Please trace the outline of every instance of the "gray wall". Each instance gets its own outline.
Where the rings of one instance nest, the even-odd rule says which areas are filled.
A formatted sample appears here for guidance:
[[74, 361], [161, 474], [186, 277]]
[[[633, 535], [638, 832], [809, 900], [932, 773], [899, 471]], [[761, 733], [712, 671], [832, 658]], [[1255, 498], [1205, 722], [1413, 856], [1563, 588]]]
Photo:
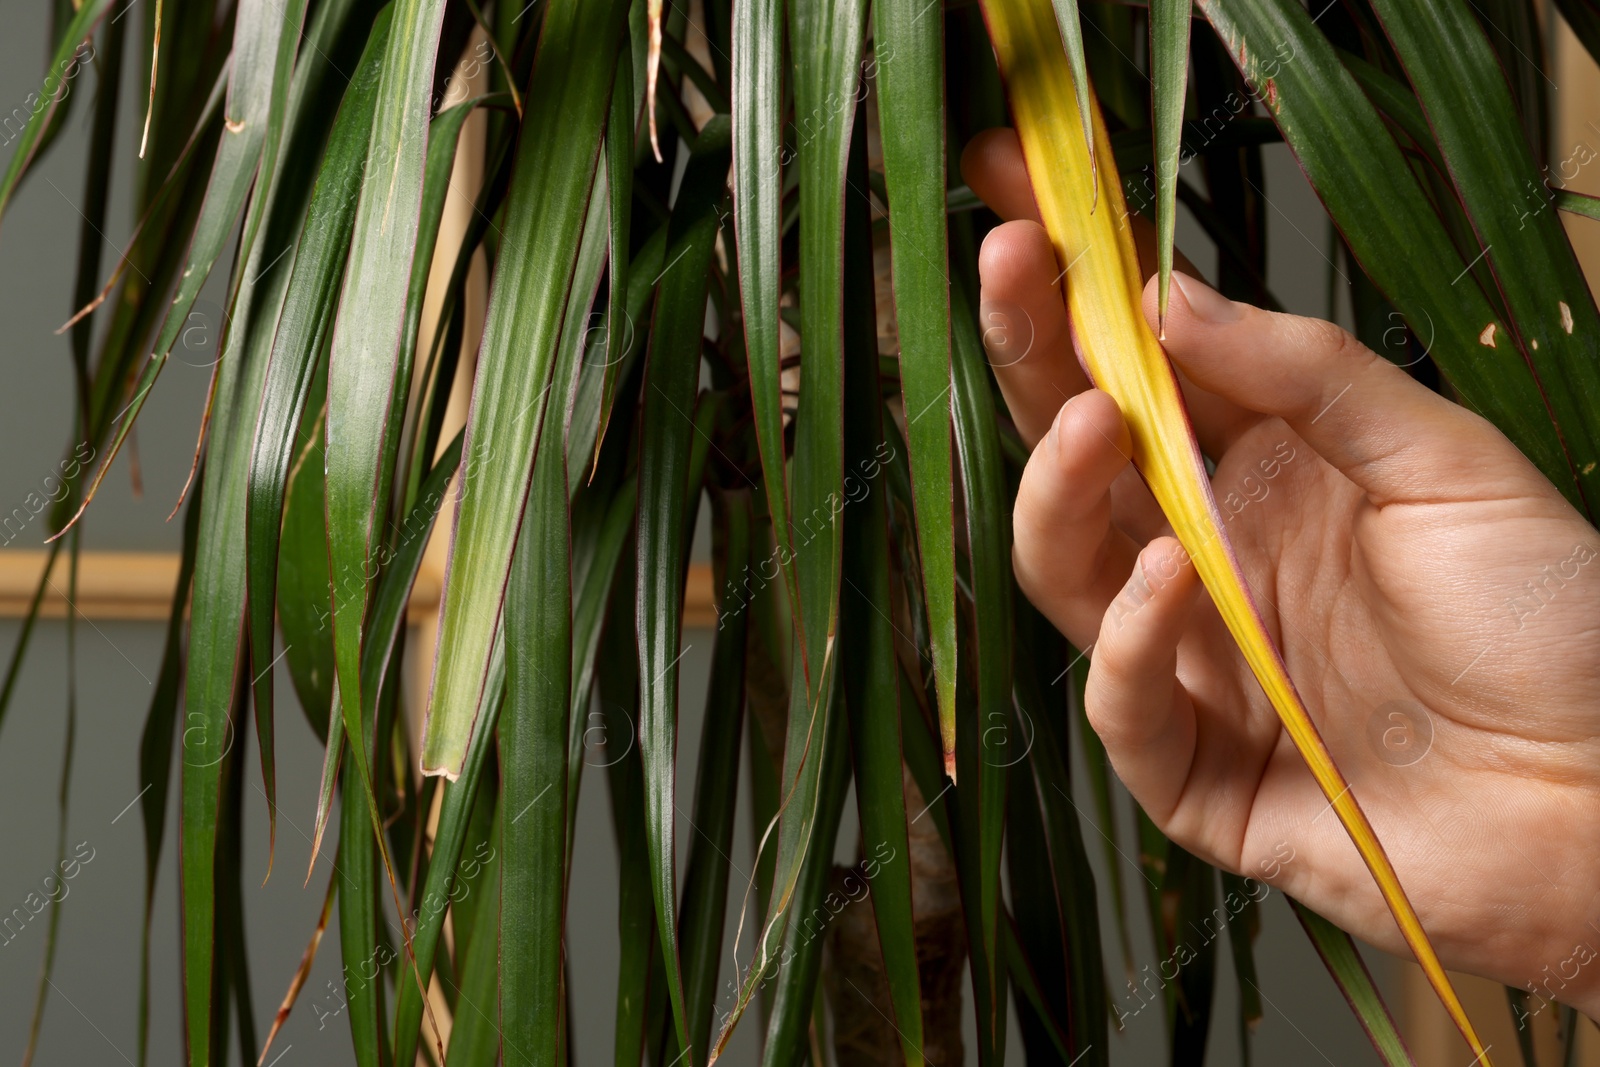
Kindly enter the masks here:
[[[60, 914], [61, 936], [37, 1062], [43, 1065], [117, 1063], [134, 1059], [143, 877], [140, 819], [137, 746], [161, 650], [160, 625], [99, 622], [78, 625], [78, 728], [67, 837], [93, 857], [67, 885], [67, 895], [0, 948], [0, 1057], [21, 1055], [52, 909]], [[69, 315], [92, 77], [79, 78], [74, 112], [58, 146], [29, 178], [0, 228], [0, 340], [6, 387], [0, 395], [0, 510], [7, 513], [53, 472], [65, 449], [71, 399], [69, 345], [52, 331]], [[321, 754], [302, 716], [285, 702], [278, 713], [280, 822], [276, 869], [266, 884], [266, 819], [258, 778], [247, 784], [245, 891], [256, 1025], [263, 1037], [314, 924], [332, 866], [326, 848], [309, 887], [302, 890]], [[56, 803], [67, 704], [66, 626], [56, 620], [41, 624], [0, 739], [0, 857], [0, 914], [22, 904], [53, 870], [59, 819]], [[145, 495], [134, 497], [123, 461], [107, 483], [84, 525], [87, 548], [104, 550], [177, 550], [180, 530], [164, 521], [187, 472], [209, 373], [204, 356], [172, 360], [138, 425]], [[1257, 950], [1262, 986], [1272, 997], [1256, 1040], [1257, 1062], [1373, 1063], [1372, 1054], [1283, 902], [1272, 895]], [[582, 796], [568, 928], [577, 1014], [574, 1041], [579, 1064], [609, 1062], [616, 957], [614, 860], [602, 774], [591, 774]], [[1321, 314], [1325, 272], [1322, 213], [1292, 162], [1280, 151], [1270, 154], [1272, 284], [1292, 309]], [[182, 1061], [175, 819], [170, 819], [152, 926], [151, 1063]], [[284, 1065], [353, 1063], [343, 1016], [318, 1017], [337, 1004], [339, 942], [331, 929], [301, 1003], [272, 1051]], [[10, 1], [0, 47], [0, 114], [20, 105], [43, 72], [48, 5]], [[107, 272], [131, 230], [126, 201], [144, 90], [138, 63], [128, 63], [114, 204], [104, 252]], [[712, 634], [687, 634], [680, 774], [687, 805]], [[1223, 945], [1211, 1063], [1238, 1063], [1229, 952]], [[1133, 1018], [1116, 1043], [1117, 1063], [1148, 1064], [1160, 1058], [1161, 1026], [1152, 1010]], [[755, 1028], [746, 1026], [728, 1054], [733, 1065], [755, 1062]], [[732, 861], [739, 872], [750, 870], [749, 821], [741, 815]], [[1205, 267], [1210, 246], [1186, 224], [1179, 240]], [[841, 835], [840, 856], [854, 852], [853, 802]], [[1146, 935], [1136, 936], [1139, 965], [1155, 961]], [[0, 648], [10, 652], [17, 627], [0, 622]], [[12, 546], [36, 547], [43, 535], [32, 529]], [[1096, 865], [1103, 854], [1093, 829], [1085, 830]], [[1122, 875], [1132, 895], [1141, 876], [1130, 866]], [[1122, 851], [1136, 855], [1124, 818]], [[1118, 959], [1116, 942], [1106, 934], [1107, 961]], [[678, 839], [685, 847], [693, 831], [685, 820]], [[1389, 974], [1382, 955], [1372, 954], [1380, 976]], [[1018, 1041], [1008, 1062], [1022, 1062]]]

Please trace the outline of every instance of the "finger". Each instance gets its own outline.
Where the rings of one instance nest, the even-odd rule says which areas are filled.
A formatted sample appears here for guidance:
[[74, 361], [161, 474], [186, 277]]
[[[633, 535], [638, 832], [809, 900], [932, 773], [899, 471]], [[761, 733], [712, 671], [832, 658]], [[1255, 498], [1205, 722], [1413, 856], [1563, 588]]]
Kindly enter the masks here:
[[[1486, 474], [1520, 472], [1528, 463], [1485, 420], [1432, 392], [1329, 322], [1263, 310], [1229, 300], [1193, 277], [1174, 272], [1166, 324], [1165, 349], [1195, 385], [1250, 410], [1283, 418], [1320, 456], [1365, 491], [1375, 504], [1446, 501], [1476, 492]], [[1157, 315], [1155, 285], [1146, 284], [1143, 309], [1153, 324]]]
[[1196, 750], [1197, 727], [1194, 706], [1176, 675], [1178, 646], [1193, 610], [1200, 586], [1191, 560], [1174, 537], [1157, 538], [1141, 552], [1131, 577], [1105, 614], [1093, 652], [1085, 696], [1085, 710], [1120, 778], [1159, 826], [1166, 823], [1182, 797]]
[[1046, 434], [1063, 402], [1088, 388], [1089, 382], [1072, 351], [1066, 309], [1063, 301], [1055, 252], [1044, 229], [1033, 221], [1015, 221], [1002, 224], [987, 235], [978, 258], [981, 286], [979, 318], [985, 350], [1022, 439], [1031, 449]]
[[988, 207], [1005, 220], [1042, 221], [1032, 191], [1018, 138], [1014, 130], [1002, 127], [982, 131], [972, 138], [962, 152], [960, 167], [962, 177], [973, 191]]
[[1110, 486], [1129, 465], [1132, 444], [1120, 412], [1107, 393], [1089, 389], [1067, 403], [1025, 467], [1015, 504], [1013, 564], [1018, 583], [1031, 602], [1081, 649], [1094, 640], [1104, 614], [1133, 565], [1137, 552], [1134, 542], [1111, 522]]

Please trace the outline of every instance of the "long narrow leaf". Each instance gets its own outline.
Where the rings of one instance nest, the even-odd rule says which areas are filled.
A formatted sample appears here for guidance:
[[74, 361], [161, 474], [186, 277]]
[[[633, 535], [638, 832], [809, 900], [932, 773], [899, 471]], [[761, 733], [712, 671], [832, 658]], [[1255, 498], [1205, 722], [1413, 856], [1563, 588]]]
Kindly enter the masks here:
[[[495, 1067], [501, 1047], [499, 982], [501, 873], [498, 867], [486, 876], [472, 932], [461, 968], [461, 985], [456, 991], [456, 1010], [446, 1061], [453, 1067]], [[502, 810], [497, 807], [491, 839], [501, 840]], [[495, 862], [504, 865], [497, 856]]]
[[967, 527], [974, 609], [973, 648], [978, 694], [978, 758], [977, 803], [979, 812], [977, 850], [979, 869], [974, 872], [981, 926], [975, 939], [969, 934], [970, 951], [981, 954], [991, 980], [979, 1004], [989, 1015], [979, 1026], [980, 1035], [993, 1035], [989, 1059], [1002, 1063], [1005, 1028], [1004, 969], [999, 953], [1000, 871], [1004, 827], [1007, 767], [1021, 758], [1019, 746], [1011, 746], [1012, 651], [1013, 647], [1010, 508], [1005, 473], [994, 416], [993, 396], [970, 295], [960, 282], [953, 287], [954, 351], [953, 364], [955, 423]]
[[910, 855], [902, 769], [901, 726], [891, 587], [886, 495], [882, 466], [888, 444], [883, 434], [876, 346], [853, 354], [846, 364], [846, 497], [841, 615], [841, 679], [850, 726], [857, 801], [864, 853], [882, 862], [873, 886], [871, 899], [902, 1056], [908, 1067], [922, 1065], [922, 993], [913, 924]]
[[652, 956], [658, 951], [646, 834], [643, 775], [637, 735], [638, 662], [633, 625], [634, 595], [631, 558], [624, 555], [598, 654], [597, 691], [603, 747], [618, 860], [618, 981], [615, 1001], [613, 1034], [615, 1067], [637, 1067], [643, 1056], [647, 997]]
[[819, 770], [810, 845], [800, 863], [778, 957], [771, 965], [778, 972], [772, 988], [772, 1004], [763, 1052], [762, 1067], [781, 1067], [803, 1060], [822, 961], [825, 924], [832, 914], [823, 904], [831, 881], [835, 844], [849, 780], [848, 736], [842, 708], [838, 706], [839, 687], [831, 688], [832, 705], [819, 725], [827, 732], [815, 740], [809, 759]]
[[632, 215], [634, 138], [637, 113], [631, 62], [618, 62], [609, 106], [604, 146], [606, 180], [609, 193], [609, 291], [601, 376], [602, 383], [596, 437], [595, 464], [599, 457], [598, 443], [605, 438], [624, 357], [627, 353], [636, 327], [628, 315], [626, 298], [629, 288], [631, 221]]
[[379, 84], [380, 66], [389, 33], [391, 8], [385, 8], [374, 23], [365, 53], [338, 111], [308, 210], [268, 362], [250, 462], [246, 511], [246, 573], [253, 694], [265, 776], [270, 783], [273, 742], [273, 673], [274, 615], [283, 499], [292, 459], [298, 451], [303, 411], [332, 317], [355, 214], [355, 206]]
[[[444, 10], [443, 0], [395, 0], [392, 31], [383, 56], [378, 93], [330, 353], [328, 377], [325, 462], [327, 523], [336, 676], [345, 731], [354, 740], [363, 708], [374, 696], [364, 693], [360, 675], [361, 648], [369, 591], [373, 529], [384, 517], [392, 474], [387, 443], [399, 430], [391, 414], [392, 396], [409, 390], [409, 373], [400, 373], [400, 348], [410, 275], [420, 221], [434, 63]], [[364, 746], [352, 745], [351, 752], [381, 849], [381, 828]]]
[[[1109, 1064], [1107, 993], [1101, 951], [1100, 920], [1096, 902], [1099, 894], [1084, 843], [1081, 825], [1083, 817], [1071, 795], [1072, 781], [1068, 765], [1070, 724], [1060, 713], [1065, 702], [1045, 700], [1068, 667], [1064, 653], [1050, 656], [1041, 645], [1061, 639], [1054, 629], [1024, 598], [1016, 598], [1018, 729], [1033, 740], [1027, 749], [1028, 773], [1019, 766], [1013, 773], [1025, 782], [1012, 795], [1022, 794], [1037, 811], [1051, 877], [1050, 890], [1057, 903], [1068, 980], [1072, 1053], [1083, 1057], [1084, 1066]], [[1022, 814], [1008, 813], [1008, 829], [1029, 820], [1031, 812]], [[1108, 837], [1108, 857], [1112, 865], [1125, 863]], [[1007, 850], [1014, 858], [1020, 846], [1014, 838]], [[1113, 894], [1121, 891], [1121, 882], [1113, 880], [1108, 888]], [[1012, 879], [1013, 901], [1017, 901], [1017, 879]], [[1019, 924], [1023, 918], [1021, 903], [1015, 904]], [[1118, 922], [1125, 937], [1126, 920]]]
[[879, 0], [874, 6], [874, 38], [885, 177], [890, 215], [893, 291], [900, 344], [900, 377], [905, 406], [920, 564], [936, 682], [946, 772], [953, 776], [955, 735], [956, 619], [952, 498], [950, 306], [944, 184], [932, 178], [946, 170], [943, 110], [929, 105], [944, 92], [943, 18], [922, 0]]
[[[739, 754], [744, 715], [744, 676], [748, 620], [743, 612], [731, 611], [721, 615], [713, 652], [711, 677], [702, 729], [694, 805], [690, 820], [696, 831], [685, 876], [680, 926], [686, 1003], [690, 1022], [690, 1048], [707, 1048], [716, 1002], [728, 884], [740, 764]], [[726, 589], [726, 575], [740, 573], [750, 559], [750, 501], [747, 493], [713, 494], [715, 558], [724, 580], [716, 585]]]
[[[94, 497], [133, 426], [175, 343], [190, 324], [189, 311], [227, 244], [256, 178], [276, 91], [274, 83], [278, 70], [278, 43], [288, 21], [278, 0], [241, 0], [235, 19], [232, 69], [223, 115], [223, 130], [193, 238], [174, 297], [166, 313], [149, 359], [141, 370], [118, 427], [69, 526], [75, 522]], [[248, 274], [229, 287], [238, 295], [255, 282]], [[269, 179], [257, 192], [258, 199], [269, 200], [273, 183]], [[248, 260], [257, 246], [245, 245], [240, 260]], [[220, 393], [224, 373], [219, 373], [215, 383]], [[294, 0], [293, 5], [303, 10], [304, 0]], [[298, 15], [294, 19], [296, 33], [300, 23]], [[258, 210], [271, 210], [268, 203]]]
[[[554, 1064], [559, 1062], [566, 1013], [563, 995], [563, 935], [566, 901], [568, 737], [571, 688], [571, 579], [566, 458], [560, 433], [543, 434], [505, 600], [507, 655], [507, 705], [499, 726], [504, 821], [501, 829], [500, 998], [503, 1055], [507, 1064]], [[566, 399], [550, 390], [552, 410]]]
[[[297, 229], [307, 208], [314, 171], [308, 159], [284, 156], [271, 180], [257, 187], [257, 195], [267, 197], [266, 221], [256, 244], [241, 255], [234, 325], [227, 331], [214, 387], [216, 417], [211, 427], [195, 577], [185, 700], [182, 841], [185, 1003], [190, 1055], [194, 1065], [209, 1063], [215, 944], [214, 854], [217, 844], [220, 766], [236, 741], [230, 719], [245, 619], [245, 558], [236, 548], [244, 542], [249, 464], [273, 331], [289, 280], [289, 270], [266, 270], [291, 246], [287, 235]], [[256, 160], [247, 167], [235, 157], [248, 147], [238, 138], [254, 136], [258, 153], [261, 133], [225, 132], [189, 262], [198, 274], [208, 270], [217, 253], [209, 251], [209, 225], [232, 224], [238, 213], [226, 207], [238, 171], [246, 189]], [[242, 72], [236, 67], [229, 108], [246, 107], [246, 131], [264, 122], [268, 101], [239, 102], [235, 90]], [[301, 91], [291, 107], [290, 130], [303, 121], [314, 129], [324, 120], [314, 111], [310, 93]], [[163, 354], [175, 336], [172, 315], [185, 322], [186, 303], [170, 307], [155, 350]], [[253, 95], [271, 93], [271, 53], [254, 61], [266, 69], [250, 85]], [[134, 395], [144, 396], [160, 358], [152, 359]], [[250, 17], [272, 20], [276, 13], [265, 0]], [[125, 435], [137, 408], [128, 413], [119, 434]], [[277, 26], [257, 36], [276, 40]], [[104, 477], [110, 454], [96, 477]], [[180, 302], [189, 282], [180, 283]]]
[[[506, 670], [503, 638], [495, 644], [484, 694], [484, 706], [480, 713], [487, 728], [473, 741], [460, 778], [447, 784], [434, 833], [427, 877], [415, 917], [416, 928], [412, 940], [418, 971], [424, 975], [431, 975], [447, 909], [455, 896], [458, 867], [485, 763], [490, 751], [501, 708]], [[394, 1045], [396, 1063], [415, 1063], [424, 1009], [421, 992], [415, 982], [398, 982]]]
[[[1179, 161], [1182, 148], [1183, 115], [1187, 86], [1190, 26], [1192, 6], [1189, 0], [1150, 0], [1149, 22], [1153, 111], [1154, 152], [1157, 186], [1157, 232], [1159, 333], [1163, 336], [1173, 258]], [[1080, 109], [1086, 107], [1088, 97], [1081, 86], [1077, 85]]]
[[[720, 1055], [771, 959], [785, 944], [787, 915], [804, 871], [823, 783], [820, 751], [829, 733], [830, 710], [835, 698], [843, 504], [844, 202], [847, 163], [854, 129], [864, 136], [864, 120], [846, 102], [856, 99], [866, 12], [861, 0], [793, 0], [788, 15], [794, 61], [795, 108], [806, 124], [807, 135], [799, 141], [797, 157], [801, 227], [799, 280], [804, 391], [794, 422], [792, 526], [798, 605], [790, 604], [797, 622], [788, 727], [780, 782], [781, 808], [773, 887], [751, 965], [713, 1047], [712, 1061]], [[780, 561], [788, 550], [774, 514]], [[806, 989], [802, 1015], [809, 1014], [811, 990]], [[769, 480], [773, 472], [764, 455]]]
[[506, 517], [507, 502], [526, 498], [567, 294], [598, 153], [626, 6], [618, 0], [552, 0], [545, 12], [504, 226], [493, 295], [481, 347], [468, 430], [463, 490], [458, 505], [422, 747], [423, 773], [457, 776], [472, 732], [492, 633], [508, 577], [517, 524]]
[[1082, 136], [1090, 154], [1091, 167], [1097, 166], [1093, 123], [1089, 104], [1089, 78], [1085, 54], [1079, 0], [1052, 0], [1057, 26], [1069, 62], [1078, 99], [1078, 112], [1082, 129]]
[[1414, 1062], [1355, 944], [1349, 935], [1324, 918], [1295, 901], [1290, 900], [1295, 913], [1374, 1046], [1385, 1067], [1414, 1067]]
[[89, 0], [80, 6], [58, 42], [40, 93], [31, 94], [27, 101], [31, 114], [20, 135], [4, 175], [0, 180], [0, 217], [2, 217], [17, 187], [39, 148], [41, 139], [61, 101], [67, 97], [70, 79], [78, 74], [78, 61], [74, 55], [91, 38], [96, 26], [110, 8], [113, 0]]
[[707, 281], [730, 154], [728, 121], [714, 117], [700, 133], [681, 183], [667, 238], [667, 268], [660, 280], [651, 333], [641, 414], [636, 608], [641, 690], [639, 731], [645, 779], [646, 820], [656, 915], [678, 1043], [694, 1062], [699, 1059], [690, 1042], [678, 948], [674, 843], [677, 706], [683, 591], [685, 493], [700, 491], [686, 479], [694, 433], [691, 417], [698, 378]]
[[[358, 1067], [379, 1067], [390, 1060], [383, 1021], [383, 983], [379, 931], [382, 916], [377, 845], [369, 828], [361, 781], [347, 774], [343, 780], [337, 869], [343, 884], [338, 895], [339, 935], [343, 968], [339, 989], [347, 1016]], [[361, 740], [374, 734], [370, 711], [366, 724], [358, 721], [350, 733], [352, 741], [365, 745]], [[369, 761], [376, 754], [369, 750], [366, 754]]]
[[776, 556], [793, 610], [798, 612], [800, 603], [792, 545], [780, 380], [780, 281], [782, 266], [782, 193], [783, 189], [782, 68], [785, 0], [736, 0], [732, 13], [733, 37], [733, 214], [737, 242], [742, 321], [756, 442], [761, 460], [767, 504], [779, 550]]
[[201, 496], [198, 492], [189, 502], [185, 516], [182, 555], [168, 623], [160, 670], [140, 743], [140, 776], [147, 790], [140, 797], [145, 856], [145, 898], [142, 936], [139, 1009], [139, 1060], [143, 1064], [148, 1046], [150, 929], [156, 881], [165, 834], [167, 803], [179, 699], [183, 678], [183, 628], [195, 563]]

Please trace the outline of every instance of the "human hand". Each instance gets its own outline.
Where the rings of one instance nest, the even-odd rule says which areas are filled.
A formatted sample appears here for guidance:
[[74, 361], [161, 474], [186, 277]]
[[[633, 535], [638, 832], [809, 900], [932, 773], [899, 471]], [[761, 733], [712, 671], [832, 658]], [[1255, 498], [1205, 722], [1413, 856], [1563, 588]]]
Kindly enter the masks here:
[[[1600, 535], [1490, 423], [1428, 390], [1334, 325], [1226, 301], [1181, 263], [1171, 291], [1164, 346], [1177, 367], [1201, 449], [1217, 464], [1212, 483], [1241, 567], [1313, 719], [1370, 819], [1444, 964], [1600, 1013]], [[1361, 938], [1398, 955], [1410, 955], [1370, 875], [1252, 674], [1129, 458], [1129, 434], [1114, 400], [1091, 386], [1075, 358], [1056, 256], [1039, 220], [1014, 133], [998, 129], [976, 137], [961, 160], [967, 184], [1007, 221], [986, 238], [980, 258], [985, 346], [1014, 421], [1032, 452], [1016, 500], [1014, 566], [1022, 591], [1077, 646], [1091, 652], [1085, 709], [1122, 781], [1167, 836], [1217, 866], [1268, 881]], [[1135, 220], [1147, 275], [1154, 262], [1151, 228]], [[1144, 291], [1144, 313], [1155, 323], [1154, 281]]]

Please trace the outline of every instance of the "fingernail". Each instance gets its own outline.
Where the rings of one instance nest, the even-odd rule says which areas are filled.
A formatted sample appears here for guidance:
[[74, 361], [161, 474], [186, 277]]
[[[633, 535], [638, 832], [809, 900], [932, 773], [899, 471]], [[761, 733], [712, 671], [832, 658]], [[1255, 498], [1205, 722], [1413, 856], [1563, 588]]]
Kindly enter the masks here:
[[1052, 456], [1059, 456], [1059, 441], [1061, 424], [1066, 415], [1069, 401], [1061, 406], [1041, 442], [1041, 446], [1049, 449]]
[[1196, 318], [1204, 322], [1225, 323], [1236, 321], [1240, 318], [1240, 308], [1238, 304], [1226, 298], [1203, 282], [1174, 270], [1172, 280], [1183, 293], [1185, 299]]
[[1071, 416], [1072, 406], [1075, 396], [1067, 399], [1062, 405], [1053, 421], [1047, 436], [1053, 453], [1058, 459], [1062, 458], [1062, 443], [1064, 422]]

